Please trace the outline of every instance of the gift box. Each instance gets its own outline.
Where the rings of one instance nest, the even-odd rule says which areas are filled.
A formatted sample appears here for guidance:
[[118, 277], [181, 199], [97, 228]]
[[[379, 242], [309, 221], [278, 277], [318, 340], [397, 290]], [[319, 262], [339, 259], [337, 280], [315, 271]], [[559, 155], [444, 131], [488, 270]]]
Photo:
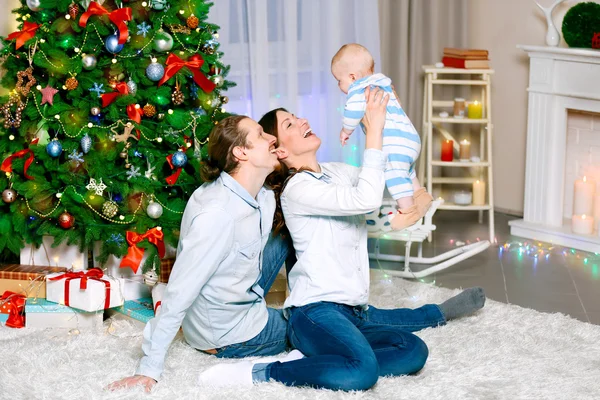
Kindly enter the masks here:
[[107, 310], [107, 315], [119, 319], [126, 319], [132, 321], [136, 325], [143, 329], [147, 322], [151, 320], [155, 316], [153, 306], [153, 302], [152, 298], [141, 298], [134, 300], [128, 300], [124, 302], [123, 306]]
[[175, 258], [167, 258], [161, 260], [160, 268], [159, 281], [160, 282], [164, 283], [168, 283], [169, 277], [170, 275], [175, 262]]
[[4, 326], [6, 323], [9, 316], [9, 314], [1, 313], [0, 311], [0, 326]]
[[64, 242], [57, 247], [53, 248], [54, 237], [44, 235], [42, 244], [39, 248], [35, 248], [32, 244], [26, 244], [20, 253], [20, 264], [27, 265], [63, 267], [70, 268], [77, 270], [88, 269], [88, 256], [87, 252], [80, 252], [78, 246], [68, 245]]
[[21, 328], [25, 326], [23, 313], [24, 315], [25, 296], [14, 292], [6, 291], [0, 297], [0, 313], [5, 316], [3, 319], [6, 326], [14, 328]]
[[6, 291], [10, 291], [24, 295], [27, 297], [37, 297], [46, 298], [46, 288], [45, 279], [47, 274], [52, 273], [65, 272], [66, 268], [60, 267], [40, 266], [13, 264], [0, 265], [0, 294]]
[[25, 305], [26, 323], [26, 328], [66, 328], [71, 329], [75, 328], [82, 329], [96, 329], [102, 326], [103, 320], [103, 311], [89, 312], [84, 312], [64, 305], [58, 304], [42, 299], [36, 299], [28, 298]]
[[66, 305], [67, 306], [88, 312], [112, 308], [123, 305], [124, 300], [123, 295], [123, 289], [121, 281], [112, 277], [103, 275], [102, 270], [93, 268], [87, 271], [70, 272], [47, 275], [46, 283], [46, 296], [49, 301]]

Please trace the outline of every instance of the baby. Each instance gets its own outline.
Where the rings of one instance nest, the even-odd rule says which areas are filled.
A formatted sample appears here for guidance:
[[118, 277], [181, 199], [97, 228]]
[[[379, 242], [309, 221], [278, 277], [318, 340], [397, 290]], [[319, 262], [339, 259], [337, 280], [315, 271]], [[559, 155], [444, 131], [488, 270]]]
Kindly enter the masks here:
[[421, 144], [419, 136], [411, 122], [401, 107], [391, 85], [391, 79], [380, 73], [374, 75], [374, 60], [366, 48], [358, 44], [347, 44], [342, 46], [332, 59], [331, 70], [338, 83], [339, 88], [347, 95], [344, 112], [343, 127], [340, 133], [340, 140], [343, 146], [354, 130], [358, 127], [366, 109], [366, 104], [364, 91], [368, 86], [382, 88], [390, 97], [387, 107], [386, 121], [383, 133], [383, 150], [388, 158], [385, 173], [386, 185], [390, 194], [397, 202], [398, 212], [390, 218], [392, 230], [400, 230], [415, 224], [419, 219], [425, 215], [431, 204], [432, 198], [419, 183], [415, 171], [415, 163], [420, 153]]

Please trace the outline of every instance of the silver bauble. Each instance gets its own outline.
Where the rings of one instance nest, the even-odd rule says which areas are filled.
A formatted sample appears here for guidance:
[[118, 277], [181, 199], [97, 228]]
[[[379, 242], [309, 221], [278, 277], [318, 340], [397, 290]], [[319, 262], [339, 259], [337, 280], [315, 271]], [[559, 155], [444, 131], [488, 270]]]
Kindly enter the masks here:
[[150, 0], [150, 5], [153, 9], [158, 10], [164, 10], [167, 5], [167, 0]]
[[100, 114], [101, 110], [99, 107], [92, 107], [90, 110], [91, 115], [96, 116]]
[[147, 211], [146, 209], [147, 215], [151, 218], [156, 219], [160, 218], [163, 213], [163, 208], [159, 203], [155, 202], [150, 202], [147, 207]]
[[166, 52], [172, 49], [174, 44], [174, 40], [172, 36], [168, 33], [163, 31], [164, 32], [159, 32], [155, 35], [153, 45], [154, 50], [160, 52]]
[[82, 137], [80, 143], [83, 153], [86, 154], [90, 151], [92, 144], [92, 140], [87, 133]]
[[94, 54], [88, 54], [82, 57], [82, 62], [83, 68], [87, 70], [91, 70], [95, 68], [97, 63], [97, 60]]
[[210, 79], [217, 87], [222, 87], [224, 83], [225, 80], [224, 80], [223, 76], [219, 75], [213, 75], [215, 76], [211, 76]]
[[137, 91], [137, 84], [130, 78], [127, 83], [127, 87], [130, 95], [135, 95]]
[[11, 203], [15, 201], [17, 197], [17, 193], [14, 189], [10, 188], [9, 189], [5, 189], [2, 194], [2, 198], [5, 203]]
[[149, 270], [149, 271], [143, 274], [143, 279], [145, 284], [152, 287], [156, 285], [158, 281], [158, 277], [154, 270]]
[[41, 2], [40, 0], [27, 0], [26, 3], [26, 4], [30, 10], [35, 12], [40, 10]]
[[156, 62], [152, 62], [146, 69], [146, 74], [149, 79], [156, 82], [161, 80], [164, 75], [165, 70], [163, 66]]

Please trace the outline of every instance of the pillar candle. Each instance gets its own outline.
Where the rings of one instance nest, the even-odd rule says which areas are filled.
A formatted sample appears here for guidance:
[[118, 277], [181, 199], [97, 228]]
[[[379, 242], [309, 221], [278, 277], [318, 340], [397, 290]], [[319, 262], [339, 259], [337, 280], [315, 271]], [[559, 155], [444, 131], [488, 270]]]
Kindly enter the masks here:
[[452, 162], [453, 160], [453, 141], [451, 140], [444, 140], [442, 143], [441, 157], [441, 161]]
[[587, 235], [592, 234], [593, 230], [594, 217], [583, 215], [573, 215], [572, 220], [572, 230], [574, 233]]
[[468, 118], [473, 119], [481, 119], [482, 117], [482, 105], [479, 101], [475, 101], [471, 103], [470, 103], [468, 107]]
[[584, 214], [590, 216], [594, 215], [593, 212], [593, 206], [596, 183], [592, 180], [588, 180], [585, 175], [582, 180], [576, 180], [575, 185], [573, 207], [573, 215], [582, 215]]
[[485, 193], [486, 191], [485, 186], [485, 182], [483, 182], [478, 180], [473, 183], [473, 205], [485, 205]]
[[460, 142], [459, 160], [464, 161], [468, 161], [470, 158], [470, 143], [468, 140], [464, 140]]

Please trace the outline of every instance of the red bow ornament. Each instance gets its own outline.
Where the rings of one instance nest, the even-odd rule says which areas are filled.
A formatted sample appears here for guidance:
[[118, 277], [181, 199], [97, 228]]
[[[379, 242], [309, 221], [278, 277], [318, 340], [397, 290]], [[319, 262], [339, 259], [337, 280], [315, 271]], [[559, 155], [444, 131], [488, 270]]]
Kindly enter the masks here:
[[193, 75], [193, 80], [207, 93], [211, 92], [215, 89], [216, 85], [203, 74], [200, 69], [204, 63], [204, 61], [201, 56], [197, 54], [192, 56], [186, 61], [171, 53], [168, 57], [165, 64], [166, 66], [163, 78], [159, 81], [158, 86], [160, 86], [166, 82], [178, 72], [182, 68], [185, 66]]
[[84, 27], [86, 26], [89, 18], [94, 15], [102, 16], [103, 15], [108, 15], [109, 20], [117, 26], [119, 33], [119, 38], [118, 43], [122, 45], [127, 41], [128, 35], [128, 30], [126, 22], [132, 20], [131, 8], [120, 8], [114, 11], [110, 12], [99, 4], [92, 1], [85, 13], [83, 13], [79, 21], [79, 26]]
[[165, 246], [163, 240], [164, 234], [160, 228], [153, 228], [141, 235], [132, 231], [126, 231], [126, 238], [129, 245], [128, 253], [122, 260], [120, 264], [121, 269], [122, 268], [130, 267], [136, 274], [144, 254], [144, 249], [138, 247], [137, 244], [143, 240], [147, 240], [156, 246], [158, 250], [160, 258], [163, 258], [165, 254]]
[[28, 154], [28, 157], [24, 165], [24, 176], [28, 179], [33, 180], [35, 178], [27, 174], [27, 170], [34, 160], [34, 153], [29, 149], [23, 149], [6, 158], [2, 163], [0, 169], [4, 172], [8, 172], [8, 173], [12, 172], [12, 163], [14, 159], [24, 157]]
[[23, 28], [21, 31], [17, 31], [10, 34], [7, 38], [9, 40], [16, 39], [16, 50], [23, 46], [26, 42], [35, 36], [36, 31], [41, 25], [25, 21], [23, 24]]
[[[143, 110], [142, 109], [139, 105], [135, 104], [131, 104], [127, 106], [126, 110], [129, 118], [139, 124], [141, 123], [141, 118], [144, 114]], [[140, 136], [140, 132], [136, 130], [138, 137], [138, 141]]]
[[24, 295], [19, 294], [9, 291], [5, 291], [0, 298], [0, 312], [10, 314], [5, 324], [9, 327], [16, 328], [23, 328], [25, 324], [23, 313], [23, 311], [26, 299]]
[[102, 103], [102, 107], [106, 107], [115, 101], [117, 97], [121, 95], [125, 95], [129, 94], [129, 91], [126, 83], [122, 82], [120, 82], [116, 84], [115, 89], [117, 91], [113, 92], [104, 94], [101, 95]]

